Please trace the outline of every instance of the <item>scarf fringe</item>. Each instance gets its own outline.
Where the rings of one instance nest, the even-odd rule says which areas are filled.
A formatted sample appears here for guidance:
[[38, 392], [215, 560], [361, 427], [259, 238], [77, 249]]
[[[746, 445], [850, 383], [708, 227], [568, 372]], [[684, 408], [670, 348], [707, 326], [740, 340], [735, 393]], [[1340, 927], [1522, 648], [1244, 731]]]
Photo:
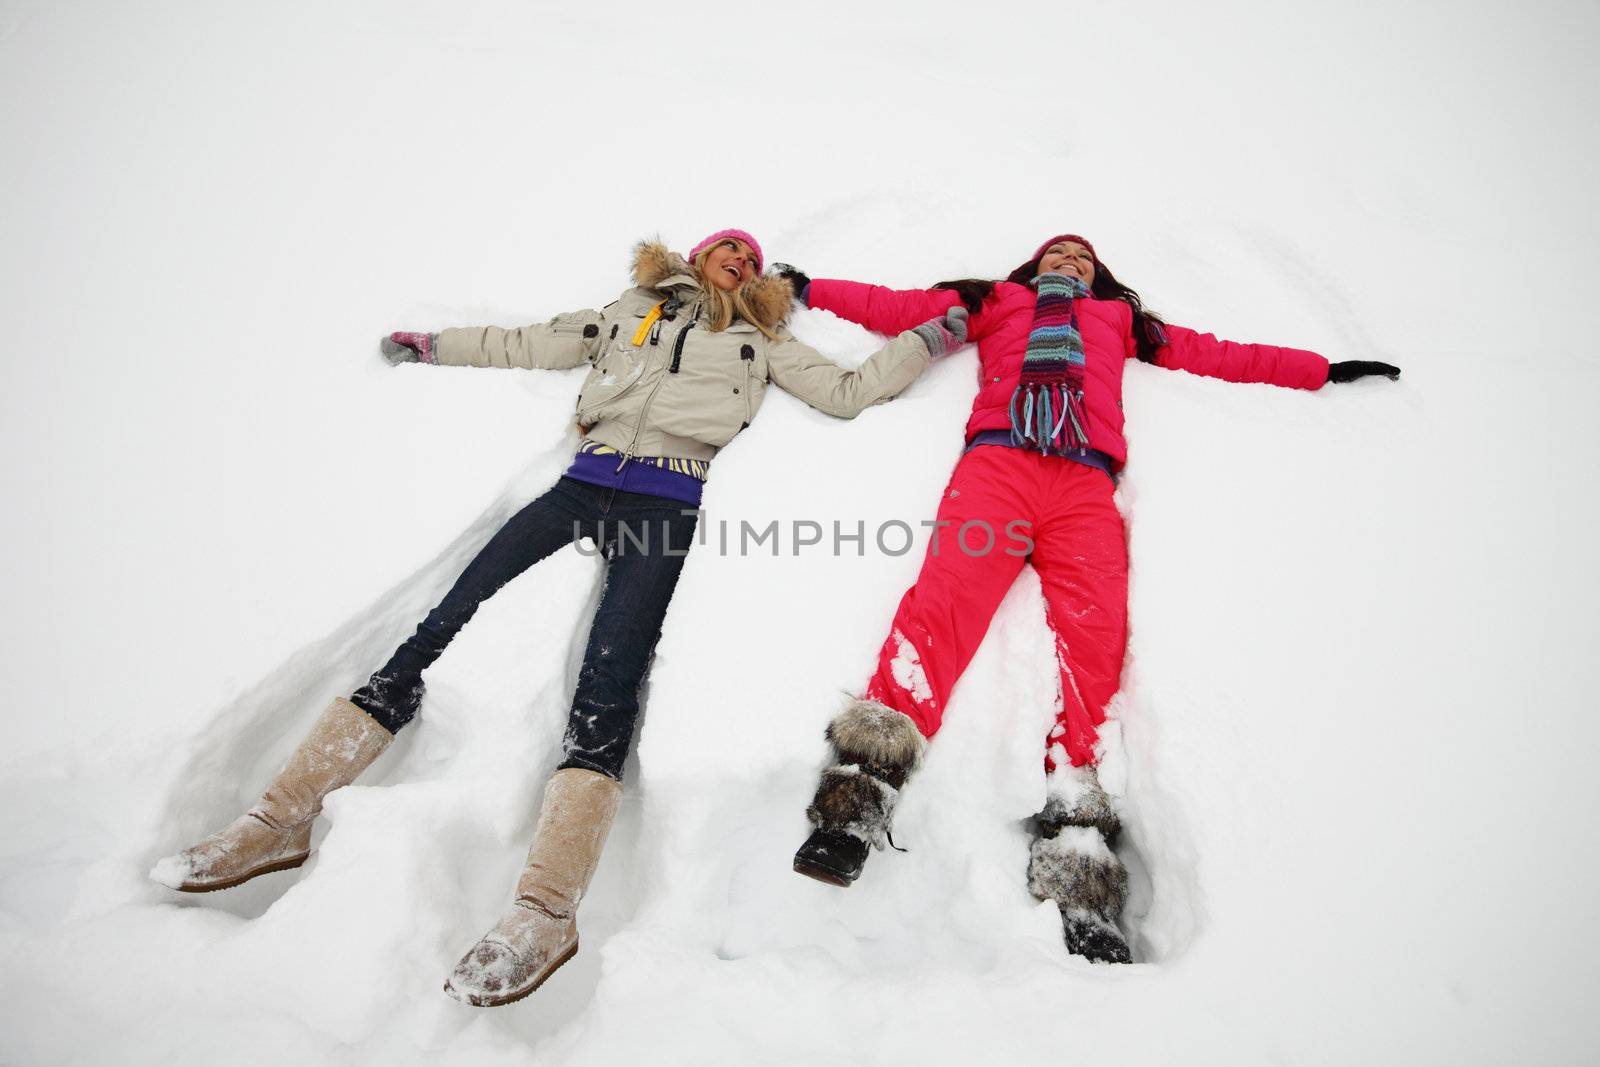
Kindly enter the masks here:
[[1035, 448], [1047, 454], [1090, 448], [1087, 430], [1088, 423], [1082, 391], [1051, 383], [1026, 383], [1018, 386], [1012, 397], [1009, 408], [1012, 443], [1019, 447]]

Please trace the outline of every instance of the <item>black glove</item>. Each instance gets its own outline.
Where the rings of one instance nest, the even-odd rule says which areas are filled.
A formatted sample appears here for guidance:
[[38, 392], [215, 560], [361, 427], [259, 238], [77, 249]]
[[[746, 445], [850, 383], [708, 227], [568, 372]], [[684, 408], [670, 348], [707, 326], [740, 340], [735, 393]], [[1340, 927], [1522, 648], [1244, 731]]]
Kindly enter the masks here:
[[808, 275], [789, 264], [780, 262], [773, 265], [775, 272], [781, 277], [789, 281], [794, 291], [795, 298], [804, 304], [807, 300], [805, 291], [811, 281]]
[[1386, 363], [1375, 361], [1352, 360], [1330, 363], [1327, 381], [1331, 383], [1344, 383], [1366, 376], [1382, 375], [1397, 381], [1401, 373], [1400, 368]]

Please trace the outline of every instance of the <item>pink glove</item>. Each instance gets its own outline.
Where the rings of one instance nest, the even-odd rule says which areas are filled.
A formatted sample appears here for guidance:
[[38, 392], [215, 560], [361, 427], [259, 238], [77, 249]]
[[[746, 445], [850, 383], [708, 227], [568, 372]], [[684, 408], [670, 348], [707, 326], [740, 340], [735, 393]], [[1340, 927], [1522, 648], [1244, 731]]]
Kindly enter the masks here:
[[434, 342], [436, 335], [428, 333], [412, 332], [394, 332], [380, 342], [380, 349], [384, 357], [393, 365], [408, 362], [434, 363]]

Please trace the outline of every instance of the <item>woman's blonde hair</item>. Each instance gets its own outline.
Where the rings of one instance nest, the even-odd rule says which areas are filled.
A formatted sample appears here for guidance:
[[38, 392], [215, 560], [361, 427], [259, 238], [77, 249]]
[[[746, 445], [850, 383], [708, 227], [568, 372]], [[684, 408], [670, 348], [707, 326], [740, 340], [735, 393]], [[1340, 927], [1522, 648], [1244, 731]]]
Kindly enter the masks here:
[[699, 253], [692, 262], [695, 275], [699, 279], [706, 306], [710, 313], [710, 332], [720, 332], [728, 328], [736, 317], [748, 322], [770, 340], [779, 341], [777, 333], [757, 316], [747, 301], [746, 290], [749, 283], [743, 283], [732, 291], [725, 291], [707, 281], [704, 269], [707, 258], [716, 244]]

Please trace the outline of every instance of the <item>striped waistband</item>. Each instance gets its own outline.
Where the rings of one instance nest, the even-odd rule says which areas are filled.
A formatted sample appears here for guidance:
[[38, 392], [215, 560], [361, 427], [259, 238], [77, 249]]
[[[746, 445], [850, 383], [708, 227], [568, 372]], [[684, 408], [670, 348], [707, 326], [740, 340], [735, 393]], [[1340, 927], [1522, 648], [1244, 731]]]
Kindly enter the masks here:
[[[709, 460], [701, 460], [661, 457], [633, 456], [630, 462], [654, 466], [666, 471], [691, 477], [703, 482], [708, 478]], [[586, 439], [579, 444], [577, 455], [621, 456], [621, 452], [613, 447]]]

